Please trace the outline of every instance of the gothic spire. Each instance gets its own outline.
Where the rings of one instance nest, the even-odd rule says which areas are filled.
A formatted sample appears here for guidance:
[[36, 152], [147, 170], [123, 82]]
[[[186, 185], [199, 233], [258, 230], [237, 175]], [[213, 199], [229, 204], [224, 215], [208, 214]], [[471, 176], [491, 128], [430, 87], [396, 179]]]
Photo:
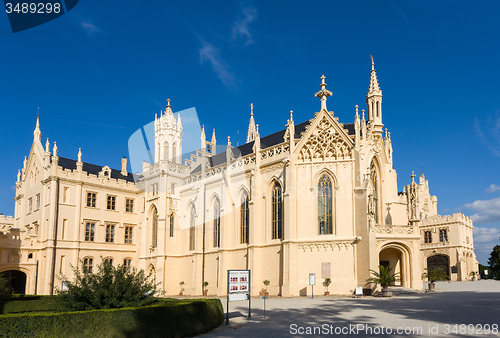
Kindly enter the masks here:
[[315, 92], [315, 97], [319, 97], [321, 100], [321, 111], [323, 110], [328, 111], [326, 105], [327, 97], [332, 95], [332, 92], [328, 90], [326, 90], [326, 85], [325, 80], [326, 78], [323, 74], [321, 78], [322, 79], [321, 88], [321, 90], [316, 93]]
[[380, 87], [378, 81], [375, 68], [374, 67], [374, 61], [373, 56], [370, 55], [370, 56], [372, 60], [371, 66], [372, 66], [370, 79], [369, 90], [367, 95], [373, 94], [376, 92], [380, 91]]
[[249, 124], [247, 136], [247, 143], [248, 143], [255, 140], [256, 132], [255, 122], [254, 118], [253, 107], [253, 103], [251, 103], [251, 111]]
[[40, 141], [41, 137], [41, 134], [39, 122], [39, 116], [37, 115], [36, 127], [34, 131], [34, 139]]

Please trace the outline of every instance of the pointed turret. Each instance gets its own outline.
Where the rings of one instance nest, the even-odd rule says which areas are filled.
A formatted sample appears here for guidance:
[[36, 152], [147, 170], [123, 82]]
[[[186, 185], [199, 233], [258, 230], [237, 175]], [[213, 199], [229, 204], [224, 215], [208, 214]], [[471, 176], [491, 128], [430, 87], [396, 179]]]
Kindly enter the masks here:
[[216, 142], [215, 129], [214, 127], [211, 141], [211, 151], [212, 155], [215, 155], [216, 153]]
[[356, 105], [355, 108], [355, 120], [354, 124], [355, 134], [355, 147], [358, 148], [359, 148], [360, 144], [360, 128], [361, 128], [360, 124], [360, 120], [358, 112], [358, 105]]
[[366, 98], [367, 105], [368, 111], [368, 120], [374, 124], [373, 132], [382, 135], [383, 130], [382, 115], [382, 91], [380, 88], [375, 70], [373, 57], [371, 55], [372, 62], [371, 66], [372, 66], [370, 78], [369, 89]]
[[202, 125], [202, 129], [200, 138], [201, 144], [201, 149], [205, 149], [206, 145], [206, 137], [205, 132], [204, 125]]
[[40, 141], [41, 139], [41, 134], [39, 122], [39, 116], [37, 116], [36, 127], [34, 131], [34, 140]]
[[251, 103], [251, 111], [249, 124], [246, 143], [248, 143], [255, 140], [256, 132], [255, 122], [254, 118], [253, 107], [253, 103]]
[[321, 78], [322, 82], [320, 86], [321, 88], [321, 90], [316, 93], [315, 92], [315, 97], [319, 97], [321, 100], [321, 110], [319, 111], [324, 111], [322, 110], [328, 111], [326, 105], [327, 97], [332, 95], [332, 92], [328, 90], [326, 90], [326, 85], [325, 80], [326, 78], [323, 74]]

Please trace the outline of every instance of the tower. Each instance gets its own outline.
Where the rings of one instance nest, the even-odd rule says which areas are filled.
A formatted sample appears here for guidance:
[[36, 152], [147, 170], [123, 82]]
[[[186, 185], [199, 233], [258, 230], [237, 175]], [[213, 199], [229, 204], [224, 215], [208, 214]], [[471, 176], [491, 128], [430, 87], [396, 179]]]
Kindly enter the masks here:
[[180, 114], [177, 119], [176, 119], [172, 111], [170, 103], [170, 99], [167, 99], [167, 103], [165, 111], [162, 111], [159, 118], [155, 117], [155, 122], [154, 126], [155, 134], [155, 163], [163, 160], [167, 160], [176, 163], [181, 163], [182, 149], [182, 127]]
[[256, 129], [254, 117], [253, 108], [253, 103], [251, 103], [251, 111], [249, 124], [247, 136], [247, 140], [246, 142], [248, 143], [255, 140], [256, 133]]
[[383, 131], [382, 114], [382, 91], [380, 88], [374, 66], [374, 61], [371, 55], [372, 62], [371, 66], [372, 66], [370, 78], [369, 88], [368, 92], [366, 96], [366, 100], [368, 111], [368, 121], [373, 124], [373, 132], [381, 135]]

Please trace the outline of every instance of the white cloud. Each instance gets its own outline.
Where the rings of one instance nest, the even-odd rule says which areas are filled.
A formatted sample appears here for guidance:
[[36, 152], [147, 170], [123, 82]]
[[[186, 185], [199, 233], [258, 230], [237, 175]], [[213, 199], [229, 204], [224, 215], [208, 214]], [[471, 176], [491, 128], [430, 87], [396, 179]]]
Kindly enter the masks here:
[[85, 31], [87, 35], [87, 36], [91, 37], [95, 36], [93, 35], [100, 32], [100, 29], [95, 26], [90, 20], [81, 20], [80, 25]]
[[211, 44], [201, 39], [202, 46], [199, 50], [200, 62], [203, 65], [207, 61], [210, 63], [213, 70], [222, 81], [226, 87], [231, 88], [235, 88], [236, 79], [234, 75], [230, 72], [229, 68], [225, 61], [221, 58], [219, 50]]
[[497, 241], [499, 238], [499, 229], [495, 228], [474, 227], [473, 232], [474, 238], [474, 242], [475, 244], [482, 243], [488, 243]]
[[488, 116], [487, 126], [487, 130], [483, 132], [480, 121], [477, 117], [474, 122], [474, 127], [476, 131], [477, 136], [481, 143], [494, 155], [500, 157], [500, 114], [498, 114], [493, 118]]
[[257, 16], [257, 10], [253, 7], [247, 7], [242, 9], [242, 14], [233, 25], [232, 30], [232, 39], [235, 40], [238, 38], [242, 38], [246, 39], [245, 45], [248, 45], [254, 42], [252, 38], [252, 34], [250, 32], [249, 25]]
[[496, 191], [500, 191], [500, 186], [494, 185], [496, 184], [491, 184], [486, 190], [485, 188], [485, 192], [488, 193], [494, 193]]
[[466, 204], [464, 206], [469, 209], [477, 213], [469, 217], [477, 224], [486, 223], [500, 222], [500, 197], [492, 199], [488, 200], [478, 200], [472, 203]]

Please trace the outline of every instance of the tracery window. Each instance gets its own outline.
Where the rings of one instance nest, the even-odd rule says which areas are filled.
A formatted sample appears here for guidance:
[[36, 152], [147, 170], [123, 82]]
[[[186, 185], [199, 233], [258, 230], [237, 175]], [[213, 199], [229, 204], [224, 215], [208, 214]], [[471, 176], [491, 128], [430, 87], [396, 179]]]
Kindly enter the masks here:
[[323, 174], [320, 179], [318, 185], [318, 218], [319, 234], [333, 234], [333, 204], [332, 183], [329, 175]]
[[189, 250], [194, 250], [195, 248], [195, 210], [194, 205], [192, 208], [191, 206], [190, 219], [190, 225], [189, 244]]
[[85, 257], [83, 260], [83, 272], [86, 273], [92, 273], [93, 271], [93, 258], [91, 257]]
[[439, 234], [440, 232], [440, 242], [446, 242], [448, 241], [447, 234], [447, 230], [445, 229], [440, 229]]
[[158, 215], [157, 210], [155, 206], [153, 206], [152, 217], [152, 239], [151, 246], [152, 248], [156, 248], [157, 247], [158, 231]]
[[432, 243], [432, 235], [431, 231], [425, 231], [424, 234], [424, 243]]
[[374, 213], [374, 219], [376, 224], [380, 224], [379, 219], [379, 207], [378, 200], [379, 202], [378, 183], [378, 176], [377, 169], [373, 160], [370, 167], [370, 175], [372, 183], [373, 188], [372, 199], [373, 197]]
[[249, 242], [249, 199], [248, 195], [246, 191], [244, 191], [241, 198], [240, 217], [240, 243], [243, 244], [248, 244]]
[[220, 203], [218, 198], [217, 197], [214, 203], [214, 210], [213, 231], [213, 246], [216, 247], [220, 247]]
[[282, 189], [279, 183], [277, 181], [272, 189], [272, 239], [282, 239], [283, 231], [283, 202]]

